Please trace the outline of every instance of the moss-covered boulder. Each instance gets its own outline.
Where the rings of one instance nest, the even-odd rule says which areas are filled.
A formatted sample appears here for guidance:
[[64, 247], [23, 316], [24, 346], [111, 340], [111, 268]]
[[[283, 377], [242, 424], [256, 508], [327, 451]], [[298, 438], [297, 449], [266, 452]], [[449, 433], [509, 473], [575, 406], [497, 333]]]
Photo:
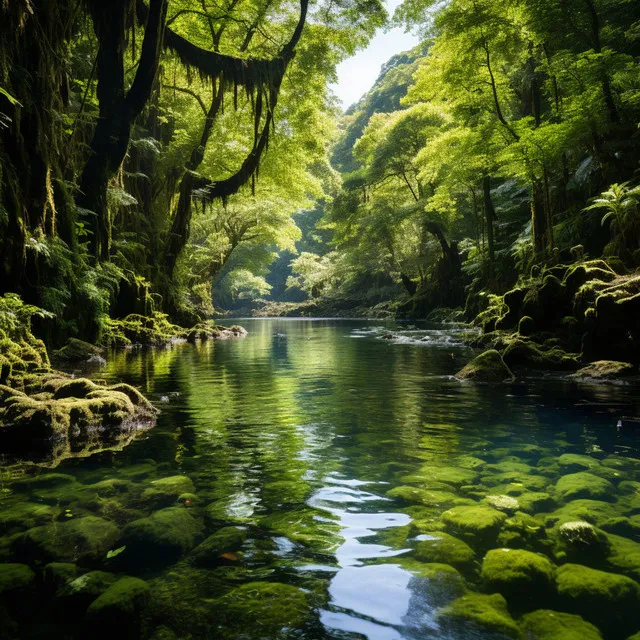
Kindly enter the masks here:
[[13, 563], [0, 563], [0, 597], [6, 597], [17, 592], [22, 592], [28, 589], [34, 585], [36, 577], [32, 569], [27, 564]]
[[496, 383], [515, 379], [512, 373], [497, 350], [490, 350], [481, 354], [475, 358], [456, 374], [456, 378], [463, 380], [468, 380], [478, 382], [491, 382]]
[[426, 563], [407, 557], [401, 557], [390, 560], [394, 564], [398, 564], [404, 569], [425, 580], [424, 586], [429, 604], [434, 607], [442, 607], [466, 593], [467, 589], [465, 580], [458, 570], [449, 565], [440, 563]]
[[549, 493], [543, 492], [536, 492], [526, 491], [517, 496], [521, 511], [532, 514], [536, 514], [549, 511], [551, 509], [556, 505], [554, 498]]
[[0, 514], [0, 535], [5, 535], [15, 533], [51, 522], [56, 517], [56, 510], [49, 505], [32, 502], [25, 502], [21, 501], [13, 504], [3, 504]]
[[74, 338], [69, 338], [65, 346], [54, 353], [53, 356], [55, 359], [73, 362], [86, 361], [93, 357], [101, 356], [103, 352], [102, 349], [90, 343]]
[[463, 539], [473, 546], [480, 547], [488, 546], [494, 543], [502, 525], [507, 518], [506, 514], [487, 505], [479, 505], [475, 506], [463, 506], [455, 507], [446, 511], [442, 515], [442, 520], [449, 532]]
[[126, 545], [126, 550], [122, 555], [123, 559], [134, 564], [167, 564], [175, 561], [194, 547], [203, 530], [200, 522], [190, 514], [189, 510], [183, 507], [170, 507], [155, 512], [148, 517], [142, 518], [129, 523], [124, 530], [121, 544]]
[[470, 593], [457, 599], [438, 613], [438, 620], [444, 628], [458, 633], [458, 637], [466, 637], [475, 630], [486, 633], [498, 634], [512, 638], [520, 638], [519, 628], [508, 611], [506, 600], [499, 594], [490, 594]]
[[303, 626], [310, 614], [310, 608], [307, 596], [303, 591], [293, 586], [272, 582], [250, 582], [232, 590], [217, 600], [216, 607], [223, 625], [222, 637], [238, 637], [238, 633], [252, 637], [275, 638], [285, 629], [297, 629]]
[[97, 570], [89, 572], [60, 584], [56, 590], [57, 606], [64, 608], [65, 615], [76, 616], [84, 615], [87, 608], [93, 601], [107, 590], [112, 585], [116, 582], [117, 578], [111, 573]]
[[490, 550], [485, 556], [482, 563], [481, 576], [485, 585], [490, 592], [498, 591], [509, 600], [523, 601], [531, 600], [537, 603], [551, 594], [554, 588], [555, 569], [551, 562], [543, 555], [524, 550], [503, 548]]
[[574, 521], [584, 521], [597, 526], [601, 526], [605, 522], [619, 515], [619, 510], [614, 504], [600, 500], [579, 499], [571, 501], [544, 517], [544, 522], [547, 527], [552, 527], [556, 525]]
[[633, 374], [635, 370], [634, 365], [626, 362], [613, 361], [609, 360], [598, 360], [580, 369], [575, 373], [571, 375], [572, 378], [580, 380], [615, 380]]
[[556, 573], [556, 583], [559, 596], [566, 610], [580, 615], [604, 631], [615, 630], [616, 634], [633, 632], [636, 628], [640, 606], [640, 585], [628, 577], [589, 568], [581, 565], [569, 563], [559, 568]]
[[192, 551], [189, 558], [193, 564], [202, 567], [214, 567], [221, 564], [222, 560], [221, 556], [226, 553], [237, 551], [246, 539], [248, 534], [244, 527], [223, 527], [208, 537]]
[[518, 324], [518, 333], [520, 336], [527, 337], [531, 336], [536, 330], [536, 324], [534, 319], [529, 316], [523, 316], [520, 320]]
[[577, 355], [567, 353], [559, 347], [543, 347], [529, 339], [519, 338], [512, 341], [507, 347], [502, 355], [506, 365], [512, 369], [519, 367], [550, 370], [567, 371], [572, 371], [578, 369], [578, 360]]
[[551, 545], [551, 543], [547, 536], [546, 530], [541, 521], [524, 512], [518, 512], [505, 521], [496, 542], [501, 548], [526, 549], [547, 552]]
[[157, 509], [174, 505], [179, 497], [183, 494], [195, 492], [195, 487], [192, 481], [189, 477], [182, 475], [177, 475], [158, 479], [151, 482], [148, 488], [142, 492], [141, 498], [145, 505], [152, 509]]
[[524, 636], [527, 640], [602, 640], [602, 636], [597, 628], [579, 616], [572, 614], [545, 609], [541, 609], [525, 615], [519, 622]]
[[133, 640], [141, 637], [142, 616], [150, 597], [150, 589], [145, 581], [132, 577], [123, 577], [113, 584], [89, 605], [86, 615], [89, 628], [94, 636], [101, 638], [110, 638], [115, 637]]
[[588, 472], [579, 472], [562, 476], [555, 485], [556, 492], [560, 499], [567, 501], [582, 499], [586, 499], [602, 501], [614, 501], [616, 497], [615, 488], [613, 484], [605, 479]]
[[457, 488], [463, 485], [473, 484], [478, 479], [478, 473], [476, 470], [453, 466], [441, 466], [426, 465], [419, 470], [429, 479], [427, 484], [436, 483], [443, 483]]
[[17, 557], [32, 562], [48, 563], [53, 561], [62, 562], [75, 562], [89, 566], [101, 563], [109, 550], [113, 548], [120, 535], [119, 528], [112, 522], [96, 516], [84, 516], [33, 528], [17, 536], [13, 545]]
[[399, 499], [410, 504], [421, 504], [427, 506], [432, 506], [446, 508], [459, 504], [461, 497], [452, 491], [446, 491], [426, 489], [406, 485], [402, 485], [389, 490], [386, 495], [391, 498]]
[[555, 545], [554, 552], [556, 559], [562, 562], [576, 562], [590, 566], [600, 566], [609, 553], [610, 547], [608, 536], [591, 524], [584, 521], [571, 521], [559, 525], [555, 531]]
[[438, 563], [450, 565], [461, 571], [466, 572], [472, 571], [476, 565], [476, 557], [475, 553], [471, 547], [461, 540], [451, 535], [444, 532], [432, 531], [422, 535], [414, 551], [415, 558], [426, 563]]

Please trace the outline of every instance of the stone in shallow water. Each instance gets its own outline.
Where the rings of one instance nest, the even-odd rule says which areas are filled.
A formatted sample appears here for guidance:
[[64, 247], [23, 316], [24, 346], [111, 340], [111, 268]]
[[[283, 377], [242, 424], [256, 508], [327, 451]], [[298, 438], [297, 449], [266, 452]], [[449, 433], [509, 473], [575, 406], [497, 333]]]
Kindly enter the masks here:
[[142, 614], [148, 602], [150, 595], [150, 589], [145, 581], [132, 577], [123, 577], [113, 584], [96, 599], [92, 602], [87, 610], [86, 617], [94, 636], [101, 638], [117, 637], [126, 640], [134, 640], [140, 637]]
[[495, 541], [502, 525], [507, 518], [506, 514], [486, 505], [479, 505], [475, 506], [461, 506], [452, 508], [442, 514], [442, 520], [450, 531], [471, 543], [479, 546], [490, 545]]
[[512, 638], [520, 638], [520, 630], [508, 611], [506, 600], [499, 594], [490, 594], [470, 593], [455, 600], [448, 606], [440, 611], [438, 615], [439, 621], [443, 627], [461, 631], [460, 637], [465, 637], [468, 633], [468, 626], [477, 627], [483, 631], [500, 634]]
[[154, 512], [148, 517], [142, 518], [129, 523], [124, 530], [121, 543], [127, 547], [123, 555], [123, 559], [137, 564], [165, 564], [173, 562], [196, 545], [196, 541], [202, 530], [202, 525], [183, 507], [171, 507]]
[[567, 522], [582, 520], [598, 526], [605, 521], [616, 517], [620, 514], [617, 508], [609, 502], [604, 502], [600, 500], [578, 499], [570, 502], [545, 517], [545, 525], [549, 527]]
[[239, 527], [223, 527], [207, 538], [199, 545], [194, 549], [190, 556], [191, 561], [196, 565], [202, 567], [214, 567], [221, 563], [221, 554], [238, 550], [246, 539], [248, 534], [246, 529]]
[[196, 491], [193, 483], [189, 477], [182, 475], [176, 475], [155, 480], [151, 482], [149, 487], [142, 492], [141, 499], [151, 508], [157, 509], [170, 506], [174, 504], [179, 496], [184, 493], [192, 493]]
[[607, 480], [587, 472], [578, 472], [561, 477], [556, 484], [556, 492], [561, 499], [568, 501], [579, 499], [586, 499], [608, 501], [614, 501], [616, 497], [615, 487]]
[[118, 527], [110, 521], [94, 516], [87, 516], [33, 528], [19, 535], [14, 542], [14, 549], [18, 557], [27, 559], [31, 562], [45, 562], [60, 561], [91, 565], [101, 562], [117, 540], [120, 534]]
[[286, 584], [267, 582], [250, 582], [232, 590], [217, 600], [216, 604], [221, 622], [233, 632], [228, 636], [223, 632], [222, 637], [237, 637], [240, 632], [248, 637], [274, 638], [285, 628], [297, 629], [305, 623], [310, 613], [310, 609], [306, 594], [302, 590]]
[[556, 573], [557, 590], [565, 609], [582, 616], [600, 628], [603, 632], [612, 631], [617, 635], [624, 632], [631, 633], [637, 629], [638, 613], [640, 609], [640, 585], [629, 577], [593, 569], [583, 566], [569, 563], [559, 568]]
[[16, 563], [5, 563], [0, 565], [0, 595], [5, 597], [9, 594], [23, 591], [31, 586], [35, 580], [35, 574], [28, 565]]
[[430, 465], [426, 465], [419, 470], [433, 482], [444, 483], [455, 487], [459, 487], [463, 485], [472, 484], [478, 479], [478, 473], [474, 470], [454, 466], [446, 467], [439, 467]]
[[536, 599], [547, 596], [553, 591], [555, 570], [551, 562], [543, 555], [524, 550], [506, 549], [493, 549], [486, 554], [482, 563], [481, 576], [489, 591], [498, 591], [509, 600]]
[[437, 563], [448, 564], [462, 571], [470, 571], [476, 566], [475, 552], [464, 542], [455, 537], [444, 532], [431, 531], [423, 535], [423, 539], [416, 546], [414, 554], [417, 559], [429, 563]]
[[583, 619], [579, 616], [562, 612], [540, 609], [524, 616], [519, 623], [527, 640], [602, 640], [602, 636], [597, 628]]

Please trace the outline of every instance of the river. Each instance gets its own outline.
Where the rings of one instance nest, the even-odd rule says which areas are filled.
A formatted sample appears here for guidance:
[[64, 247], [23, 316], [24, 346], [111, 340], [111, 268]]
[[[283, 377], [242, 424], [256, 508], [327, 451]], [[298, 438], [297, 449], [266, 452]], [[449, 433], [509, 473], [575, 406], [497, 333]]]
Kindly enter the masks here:
[[[95, 378], [133, 383], [161, 409], [157, 426], [124, 449], [63, 462], [54, 472], [44, 469], [25, 483], [4, 475], [0, 497], [1, 561], [28, 563], [48, 589], [38, 596], [44, 604], [38, 621], [20, 613], [34, 594], [14, 595], [1, 636], [11, 638], [85, 638], [87, 606], [121, 575], [137, 576], [151, 588], [144, 607], [121, 637], [166, 639], [179, 638], [394, 640], [503, 638], [541, 627], [530, 612], [542, 609], [568, 613], [566, 636], [572, 631], [588, 640], [592, 622], [608, 639], [621, 640], [640, 629], [633, 586], [623, 600], [602, 601], [600, 611], [593, 612], [593, 593], [570, 595], [557, 566], [584, 567], [640, 580], [640, 427], [620, 417], [637, 415], [638, 389], [632, 386], [582, 385], [549, 375], [493, 386], [457, 382], [452, 376], [473, 356], [454, 327], [383, 325], [377, 320], [238, 320], [249, 332], [247, 338], [114, 353]], [[525, 581], [504, 586], [482, 562], [488, 550], [509, 547], [526, 550], [549, 562], [553, 576], [534, 589]], [[88, 519], [117, 525], [101, 547], [79, 526]], [[586, 538], [576, 542], [559, 530], [565, 523], [586, 522]], [[87, 577], [77, 588], [68, 586], [91, 572], [104, 571], [103, 584], [87, 595]], [[499, 596], [470, 603], [463, 598], [497, 591], [507, 595], [508, 612]], [[69, 577], [61, 577], [51, 561], [68, 564]], [[58, 547], [40, 539], [62, 531]], [[385, 339], [390, 327], [398, 338]], [[162, 510], [167, 519], [152, 520]]]

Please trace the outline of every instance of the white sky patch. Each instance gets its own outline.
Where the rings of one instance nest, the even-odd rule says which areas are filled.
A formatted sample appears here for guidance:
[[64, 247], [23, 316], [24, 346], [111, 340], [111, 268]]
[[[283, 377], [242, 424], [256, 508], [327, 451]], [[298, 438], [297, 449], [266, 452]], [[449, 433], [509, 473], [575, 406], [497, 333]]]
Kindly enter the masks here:
[[[344, 110], [355, 102], [372, 87], [380, 72], [381, 66], [393, 55], [411, 49], [419, 43], [419, 38], [406, 32], [401, 28], [395, 28], [385, 33], [381, 29], [372, 39], [368, 47], [342, 63], [337, 67], [338, 82], [332, 87]], [[391, 16], [396, 7], [400, 4], [401, 0], [387, 0], [384, 5]]]

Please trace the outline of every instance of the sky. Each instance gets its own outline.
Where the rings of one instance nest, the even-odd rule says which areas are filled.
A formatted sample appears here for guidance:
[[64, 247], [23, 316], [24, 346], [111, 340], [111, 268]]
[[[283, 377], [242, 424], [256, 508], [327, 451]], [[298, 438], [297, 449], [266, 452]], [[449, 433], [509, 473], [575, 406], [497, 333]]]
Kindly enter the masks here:
[[[345, 61], [338, 66], [338, 83], [333, 85], [333, 89], [344, 109], [354, 103], [372, 87], [379, 74], [382, 65], [393, 55], [410, 49], [419, 43], [419, 39], [411, 34], [404, 33], [403, 28], [396, 28], [385, 33], [381, 30], [375, 35], [367, 48], [360, 51], [354, 56]], [[384, 5], [391, 16], [395, 8], [402, 0], [387, 0]]]

